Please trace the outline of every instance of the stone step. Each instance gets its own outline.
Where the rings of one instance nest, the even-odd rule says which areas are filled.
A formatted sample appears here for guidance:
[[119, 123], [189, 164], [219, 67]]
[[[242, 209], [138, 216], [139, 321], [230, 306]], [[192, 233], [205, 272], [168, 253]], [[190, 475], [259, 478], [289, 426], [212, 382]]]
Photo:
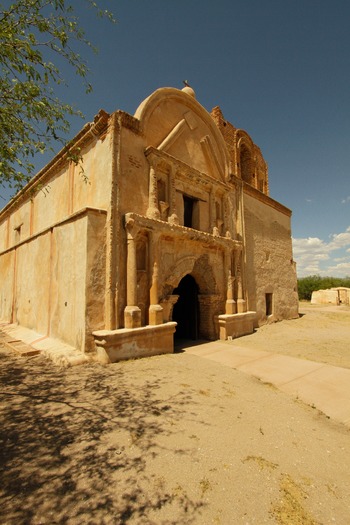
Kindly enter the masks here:
[[20, 355], [25, 356], [34, 356], [40, 354], [41, 352], [40, 350], [36, 349], [20, 340], [14, 339], [12, 339], [5, 335], [1, 334], [2, 336], [0, 340], [4, 345], [12, 351]]

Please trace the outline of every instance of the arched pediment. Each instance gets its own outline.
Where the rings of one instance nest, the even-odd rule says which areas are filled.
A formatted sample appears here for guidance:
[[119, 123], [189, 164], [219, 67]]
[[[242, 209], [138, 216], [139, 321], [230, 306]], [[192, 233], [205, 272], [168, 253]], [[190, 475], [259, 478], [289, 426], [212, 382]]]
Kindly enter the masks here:
[[222, 136], [209, 113], [190, 94], [174, 88], [160, 88], [143, 101], [135, 113], [135, 118], [139, 119], [147, 147], [152, 146], [178, 159], [197, 170], [220, 180], [225, 180], [229, 174], [229, 156]]

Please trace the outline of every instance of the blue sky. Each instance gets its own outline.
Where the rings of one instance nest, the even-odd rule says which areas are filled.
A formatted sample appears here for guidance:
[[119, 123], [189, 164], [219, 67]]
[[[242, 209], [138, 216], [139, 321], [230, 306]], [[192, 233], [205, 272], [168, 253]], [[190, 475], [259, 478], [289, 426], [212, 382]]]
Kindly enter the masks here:
[[[293, 210], [292, 225], [294, 253], [299, 277], [314, 274], [345, 277], [350, 273], [350, 1], [343, 0], [210, 0], [99, 0], [100, 5], [113, 11], [118, 22], [114, 25], [98, 18], [80, 2], [74, 2], [88, 37], [100, 50], [96, 56], [86, 50], [82, 51], [89, 64], [94, 92], [85, 96], [78, 80], [68, 71], [63, 73], [70, 85], [61, 95], [81, 108], [89, 122], [101, 107], [109, 112], [121, 109], [133, 114], [141, 101], [157, 88], [167, 86], [182, 88], [182, 80], [187, 78], [196, 92], [197, 100], [209, 111], [218, 104], [227, 119], [237, 127], [245, 129], [260, 148], [269, 167], [270, 196]], [[83, 121], [73, 120], [71, 137], [82, 127]], [[45, 164], [48, 158], [37, 158], [38, 169]], [[8, 199], [8, 194], [0, 189], [1, 198]]]

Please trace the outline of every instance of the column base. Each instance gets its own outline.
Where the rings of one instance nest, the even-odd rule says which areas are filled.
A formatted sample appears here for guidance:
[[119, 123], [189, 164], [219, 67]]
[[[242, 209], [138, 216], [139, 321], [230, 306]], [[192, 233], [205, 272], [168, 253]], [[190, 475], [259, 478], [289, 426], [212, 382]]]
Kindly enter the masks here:
[[149, 306], [149, 325], [153, 325], [151, 326], [163, 324], [163, 308], [158, 304], [154, 304]]
[[225, 309], [225, 313], [228, 314], [233, 314], [237, 313], [237, 308], [236, 301], [234, 300], [227, 300], [226, 302]]
[[179, 225], [179, 219], [177, 215], [173, 213], [173, 214], [168, 217], [168, 222], [171, 224], [175, 225]]
[[242, 299], [238, 299], [237, 302], [237, 313], [242, 313], [246, 312], [246, 301]]
[[135, 306], [127, 306], [124, 310], [124, 326], [129, 329], [132, 328], [137, 328], [141, 327], [141, 311], [139, 307]]
[[146, 214], [147, 217], [153, 219], [160, 219], [160, 213], [159, 209], [155, 207], [154, 208], [150, 207], [152, 208], [148, 208]]

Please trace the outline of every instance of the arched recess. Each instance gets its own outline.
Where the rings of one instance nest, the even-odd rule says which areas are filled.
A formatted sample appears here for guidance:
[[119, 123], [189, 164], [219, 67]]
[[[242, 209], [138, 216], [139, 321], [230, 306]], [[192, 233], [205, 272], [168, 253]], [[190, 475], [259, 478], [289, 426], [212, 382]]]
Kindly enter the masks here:
[[237, 160], [239, 168], [239, 172], [242, 180], [247, 183], [255, 187], [255, 164], [254, 145], [250, 137], [246, 132], [242, 130], [237, 130], [237, 137], [238, 138], [237, 145]]
[[241, 177], [243, 181], [249, 183], [247, 184], [253, 185], [254, 180], [253, 173], [254, 173], [253, 168], [253, 164], [251, 152], [245, 144], [242, 144], [240, 150], [239, 161], [240, 167]]

